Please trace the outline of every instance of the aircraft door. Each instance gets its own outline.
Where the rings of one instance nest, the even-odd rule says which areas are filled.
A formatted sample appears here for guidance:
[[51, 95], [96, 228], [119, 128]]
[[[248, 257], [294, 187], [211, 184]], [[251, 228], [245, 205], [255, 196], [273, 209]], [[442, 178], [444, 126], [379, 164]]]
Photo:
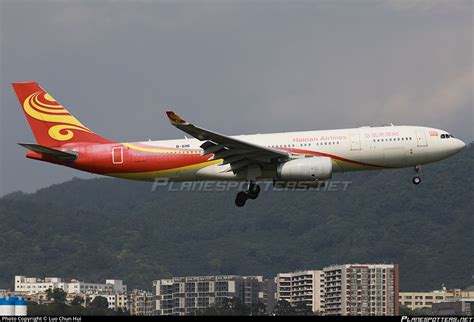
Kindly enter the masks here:
[[351, 145], [351, 151], [360, 150], [361, 150], [360, 134], [352, 134], [350, 135]]
[[115, 164], [123, 164], [123, 147], [119, 146], [121, 147], [113, 147], [112, 150], [112, 163]]
[[416, 130], [416, 134], [417, 144], [418, 147], [425, 147], [428, 145], [427, 142], [426, 134], [424, 130]]

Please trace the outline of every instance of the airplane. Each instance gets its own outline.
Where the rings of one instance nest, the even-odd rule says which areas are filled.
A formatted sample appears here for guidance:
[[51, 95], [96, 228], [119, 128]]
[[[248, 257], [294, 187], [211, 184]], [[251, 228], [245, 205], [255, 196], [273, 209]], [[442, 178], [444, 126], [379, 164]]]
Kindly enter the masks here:
[[12, 84], [37, 143], [18, 143], [27, 149], [26, 157], [88, 172], [118, 178], [153, 181], [162, 178], [171, 181], [222, 181], [233, 180], [245, 182], [245, 189], [236, 193], [235, 204], [239, 207], [258, 197], [261, 189], [258, 183], [263, 181], [304, 183], [309, 187], [322, 186], [334, 173], [350, 171], [388, 169], [414, 167], [413, 183], [417, 185], [421, 183], [420, 171], [422, 165], [438, 161], [454, 155], [465, 147], [465, 143], [446, 131], [434, 128], [418, 126], [365, 126], [356, 128], [231, 136], [224, 135], [189, 123], [172, 111], [166, 112], [171, 125], [195, 138], [136, 142], [116, 142], [100, 136], [84, 125], [35, 82], [17, 82]]

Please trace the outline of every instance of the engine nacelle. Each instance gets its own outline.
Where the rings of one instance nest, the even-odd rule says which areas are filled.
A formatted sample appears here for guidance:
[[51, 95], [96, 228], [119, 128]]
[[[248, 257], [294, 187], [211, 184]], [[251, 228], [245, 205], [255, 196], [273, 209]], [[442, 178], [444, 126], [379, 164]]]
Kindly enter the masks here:
[[280, 189], [289, 190], [302, 190], [317, 189], [324, 188], [326, 185], [326, 181], [320, 181], [322, 180], [316, 181], [282, 181], [284, 180], [279, 181], [275, 180], [273, 183], [273, 187]]
[[330, 179], [332, 175], [332, 163], [331, 158], [327, 157], [309, 157], [307, 158], [303, 158], [291, 160], [284, 163], [278, 166], [277, 171], [278, 178], [285, 181], [310, 181], [323, 180]]

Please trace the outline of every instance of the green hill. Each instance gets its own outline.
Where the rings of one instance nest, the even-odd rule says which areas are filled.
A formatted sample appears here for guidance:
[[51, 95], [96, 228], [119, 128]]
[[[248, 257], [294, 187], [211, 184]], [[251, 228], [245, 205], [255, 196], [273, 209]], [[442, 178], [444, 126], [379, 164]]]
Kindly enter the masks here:
[[151, 183], [110, 179], [74, 180], [42, 189], [33, 194], [13, 193], [0, 198], [0, 287], [13, 287], [13, 275], [52, 276], [98, 281], [108, 278], [121, 278], [131, 287], [150, 288], [153, 279], [182, 275], [215, 274], [256, 274], [270, 277], [279, 272], [319, 268], [329, 264], [363, 262], [392, 262], [401, 264], [401, 290], [427, 290], [440, 287], [442, 282], [448, 287], [464, 287], [473, 283], [474, 265], [473, 167], [474, 149], [472, 145], [454, 157], [423, 168], [423, 183], [417, 187], [411, 183], [412, 169], [339, 174], [333, 179], [353, 181], [347, 191], [263, 192], [257, 201], [251, 201], [242, 209], [234, 206], [234, 192], [171, 192], [163, 188], [151, 193]]

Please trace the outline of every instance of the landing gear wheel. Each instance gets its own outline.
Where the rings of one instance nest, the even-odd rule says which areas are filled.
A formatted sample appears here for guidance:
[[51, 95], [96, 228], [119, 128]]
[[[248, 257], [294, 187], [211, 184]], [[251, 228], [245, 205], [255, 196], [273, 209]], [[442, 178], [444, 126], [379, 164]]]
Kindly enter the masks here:
[[412, 181], [413, 181], [414, 184], [417, 185], [421, 183], [421, 178], [419, 176], [415, 176]]
[[255, 184], [251, 184], [253, 185], [250, 185], [248, 193], [248, 198], [253, 200], [257, 198], [259, 196], [260, 190], [261, 190], [259, 185]]
[[241, 191], [236, 195], [235, 203], [237, 207], [243, 207], [245, 204], [248, 198], [247, 192]]

